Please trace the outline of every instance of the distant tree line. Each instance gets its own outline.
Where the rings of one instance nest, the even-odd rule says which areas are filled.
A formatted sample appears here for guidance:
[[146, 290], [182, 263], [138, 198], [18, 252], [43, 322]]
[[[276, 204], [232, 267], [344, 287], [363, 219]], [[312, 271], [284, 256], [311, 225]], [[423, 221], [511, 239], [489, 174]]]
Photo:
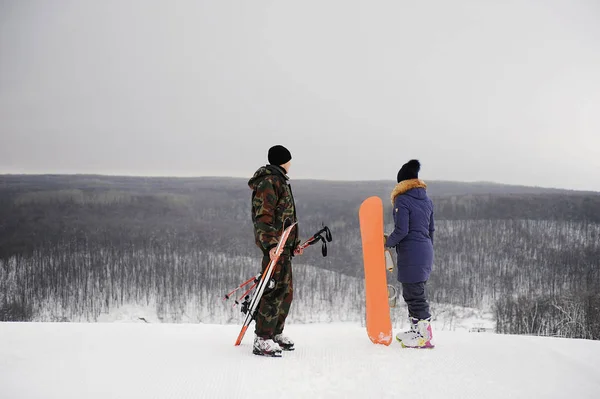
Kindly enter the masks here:
[[490, 220], [484, 221], [447, 220], [438, 222], [435, 268], [430, 281], [430, 292], [432, 301], [470, 307], [489, 307], [494, 309], [498, 331], [507, 333], [556, 335], [600, 339], [599, 317], [600, 287], [600, 225], [583, 222], [542, 221], [520, 220]]
[[[239, 257], [202, 251], [193, 245], [193, 240], [177, 240], [166, 231], [160, 238], [149, 239], [139, 244], [89, 241], [82, 235], [79, 240], [45, 245], [27, 256], [16, 256], [0, 261], [0, 320], [9, 321], [43, 320], [48, 321], [95, 321], [102, 314], [126, 304], [155, 307], [159, 320], [174, 322], [185, 320], [208, 323], [240, 323], [241, 308], [233, 306], [236, 299], [243, 299], [243, 290], [239, 291], [226, 302], [223, 298], [225, 294], [242, 282], [256, 275], [260, 270], [259, 258]], [[360, 279], [298, 263], [293, 271], [297, 285], [295, 291], [295, 305], [290, 319], [304, 322], [317, 321], [324, 318], [328, 321], [357, 321], [363, 313], [362, 283]]]

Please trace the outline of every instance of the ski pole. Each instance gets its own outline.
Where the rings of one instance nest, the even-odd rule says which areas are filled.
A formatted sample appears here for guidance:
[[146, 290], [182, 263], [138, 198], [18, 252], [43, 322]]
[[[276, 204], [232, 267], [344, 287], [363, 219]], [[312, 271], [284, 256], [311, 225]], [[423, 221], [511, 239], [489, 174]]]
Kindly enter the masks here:
[[300, 250], [301, 249], [304, 249], [313, 244], [317, 241], [319, 240], [312, 237], [303, 243], [299, 245]]
[[[331, 232], [327, 226], [325, 226], [305, 242], [299, 245], [299, 249], [304, 249], [311, 245], [315, 244], [319, 241], [322, 241], [322, 252], [323, 256], [327, 256], [327, 247], [326, 243], [332, 241], [332, 237]], [[326, 234], [324, 238], [322, 234]]]
[[259, 276], [260, 275], [255, 275], [257, 276], [254, 276], [245, 282], [241, 284], [232, 291], [227, 294], [223, 297], [223, 300], [228, 300], [232, 294], [233, 294], [251, 282], [256, 280]]
[[[331, 242], [332, 240], [332, 235], [330, 229], [326, 226], [323, 227], [323, 228], [313, 235], [313, 237], [307, 241], [308, 244], [309, 240], [311, 243], [307, 245], [310, 245], [320, 239], [324, 241]], [[324, 233], [325, 234], [325, 238], [324, 240], [322, 234]]]
[[239, 304], [241, 300], [245, 298], [250, 292], [250, 291], [256, 287], [257, 283], [255, 282], [240, 298], [236, 300], [235, 301], [234, 305], [231, 307], [234, 307]]

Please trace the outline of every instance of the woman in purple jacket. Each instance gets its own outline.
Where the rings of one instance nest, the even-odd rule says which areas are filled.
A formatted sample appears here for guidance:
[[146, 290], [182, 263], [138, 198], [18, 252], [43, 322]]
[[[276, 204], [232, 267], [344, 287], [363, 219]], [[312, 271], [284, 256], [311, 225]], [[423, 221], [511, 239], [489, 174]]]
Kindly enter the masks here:
[[412, 160], [404, 164], [398, 173], [397, 178], [398, 183], [391, 195], [395, 228], [386, 240], [386, 247], [395, 247], [397, 255], [398, 280], [402, 285], [402, 291], [403, 297], [408, 306], [410, 325], [410, 331], [397, 334], [396, 338], [404, 347], [419, 348], [433, 348], [432, 339], [431, 317], [426, 290], [426, 283], [432, 270], [434, 254], [433, 243], [434, 230], [433, 203], [426, 193], [426, 184], [418, 178], [420, 164], [418, 160]]

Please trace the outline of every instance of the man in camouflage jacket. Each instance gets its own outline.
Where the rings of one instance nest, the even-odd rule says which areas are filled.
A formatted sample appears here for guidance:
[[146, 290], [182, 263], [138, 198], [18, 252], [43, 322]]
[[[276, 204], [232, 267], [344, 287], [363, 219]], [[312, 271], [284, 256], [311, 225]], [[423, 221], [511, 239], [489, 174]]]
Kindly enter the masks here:
[[[252, 191], [252, 217], [256, 243], [263, 253], [262, 268], [264, 272], [274, 254], [279, 239], [285, 227], [297, 221], [294, 199], [287, 174], [291, 163], [291, 154], [284, 146], [275, 146], [270, 149], [268, 154], [269, 164], [258, 169], [248, 183]], [[274, 356], [280, 356], [282, 350], [294, 350], [293, 342], [282, 334], [293, 297], [293, 291], [291, 258], [295, 255], [300, 255], [302, 251], [298, 249], [299, 242], [297, 224], [292, 230], [286, 242], [284, 249], [276, 264], [272, 279], [274, 286], [266, 289], [259, 304], [255, 318], [256, 324], [255, 331], [256, 337], [254, 345], [254, 354]]]

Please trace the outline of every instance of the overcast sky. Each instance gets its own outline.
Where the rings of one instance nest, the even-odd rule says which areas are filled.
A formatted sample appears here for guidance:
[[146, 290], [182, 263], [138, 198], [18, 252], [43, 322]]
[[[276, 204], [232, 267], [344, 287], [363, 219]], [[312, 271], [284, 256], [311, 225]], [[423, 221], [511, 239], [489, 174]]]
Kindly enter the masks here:
[[0, 0], [0, 173], [82, 173], [191, 176], [249, 176], [265, 162], [269, 146], [283, 143], [293, 154], [291, 177], [345, 180], [394, 179], [400, 166], [411, 158], [421, 159], [423, 180], [485, 181], [600, 191], [600, 4], [597, 0], [531, 1], [434, 0], [430, 1], [372, 0], [233, 1], [63, 0]]

